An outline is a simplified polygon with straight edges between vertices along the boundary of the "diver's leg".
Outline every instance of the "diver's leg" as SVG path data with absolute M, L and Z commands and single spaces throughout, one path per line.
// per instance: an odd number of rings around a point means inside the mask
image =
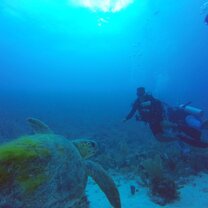
M 193 140 L 200 140 L 201 136 L 201 130 L 196 128 L 191 127 L 187 125 L 180 125 L 178 128 L 179 132 L 178 132 L 179 134 L 177 135 L 182 136 L 180 135 L 191 138 Z
M 208 148 L 208 143 L 205 143 L 199 140 L 193 139 L 193 138 L 186 135 L 186 136 L 181 135 L 180 137 L 179 135 L 180 140 L 192 146 L 202 148 Z

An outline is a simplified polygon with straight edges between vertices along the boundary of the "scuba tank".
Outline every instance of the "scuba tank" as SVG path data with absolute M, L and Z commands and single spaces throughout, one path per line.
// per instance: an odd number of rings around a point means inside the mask
M 179 108 L 184 110 L 186 112 L 197 117 L 202 117 L 204 115 L 204 111 L 198 108 L 191 106 L 190 105 L 191 102 L 188 102 L 188 103 L 180 105 Z

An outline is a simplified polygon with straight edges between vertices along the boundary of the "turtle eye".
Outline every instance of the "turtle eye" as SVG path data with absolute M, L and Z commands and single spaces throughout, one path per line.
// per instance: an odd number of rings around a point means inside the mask
M 93 148 L 97 146 L 96 145 L 94 142 L 88 142 L 88 145 L 91 145 Z
M 92 142 L 92 147 L 96 147 L 95 143 Z

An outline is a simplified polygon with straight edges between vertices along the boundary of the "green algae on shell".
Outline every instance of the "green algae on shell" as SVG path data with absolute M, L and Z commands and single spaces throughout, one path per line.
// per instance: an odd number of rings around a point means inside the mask
M 0 147 L 0 186 L 3 187 L 8 185 L 14 183 L 21 188 L 24 193 L 31 193 L 37 189 L 47 178 L 45 171 L 45 166 L 50 156 L 50 150 L 41 145 L 41 140 L 34 140 L 34 136 L 26 136 L 2 145 Z

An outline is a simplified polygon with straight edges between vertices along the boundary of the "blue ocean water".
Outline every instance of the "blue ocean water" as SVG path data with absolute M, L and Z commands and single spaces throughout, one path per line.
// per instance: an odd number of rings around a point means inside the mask
M 103 150 L 107 151 L 105 143 L 112 139 L 120 141 L 125 140 L 131 144 L 135 139 L 139 143 L 145 142 L 144 134 L 139 136 L 137 123 L 133 121 L 126 125 L 122 124 L 122 120 L 128 112 L 132 103 L 136 97 L 136 87 L 143 86 L 156 97 L 163 101 L 175 106 L 191 101 L 193 105 L 208 112 L 208 27 L 203 20 L 208 13 L 208 5 L 205 0 L 185 0 L 177 1 L 171 0 L 167 1 L 159 0 L 135 0 L 118 12 L 96 10 L 90 9 L 66 0 L 55 0 L 51 1 L 43 0 L 1 0 L 0 5 L 0 116 L 0 142 L 31 132 L 25 121 L 26 117 L 34 117 L 45 121 L 54 131 L 70 138 L 91 137 L 101 141 Z M 149 129 L 143 124 L 143 131 Z M 138 137 L 144 139 L 139 142 Z M 91 1 L 78 1 L 84 3 Z
M 70 109 L 70 104 L 66 104 L 69 99 L 77 108 L 78 113 L 83 110 L 83 105 L 87 108 L 85 102 L 92 109 L 87 111 L 95 115 L 95 120 L 101 119 L 101 114 L 123 116 L 135 98 L 135 89 L 139 86 L 145 86 L 147 90 L 160 99 L 175 105 L 190 101 L 197 106 L 207 110 L 207 81 L 208 45 L 207 32 L 208 28 L 203 21 L 207 12 L 207 8 L 202 9 L 204 1 L 192 1 L 184 0 L 179 2 L 171 1 L 166 2 L 158 0 L 153 2 L 149 0 L 136 1 L 116 13 L 99 11 L 95 12 L 87 8 L 75 6 L 66 1 L 15 1 L 3 0 L 0 4 L 0 23 L 1 27 L 0 36 L 1 53 L 0 60 L 1 80 L 0 84 L 1 96 L 1 112 L 11 114 L 11 120 L 15 120 L 15 114 L 21 109 L 22 113 L 27 110 L 27 114 L 39 116 L 38 112 L 45 111 L 48 107 L 56 105 L 56 110 L 53 114 L 54 119 L 60 115 L 59 110 L 64 107 L 59 105 L 63 100 L 62 105 Z M 31 104 L 36 105 L 36 113 L 30 106 Z M 109 107 L 112 103 L 116 106 L 115 110 Z M 84 120 L 87 115 L 78 115 L 74 117 L 81 116 Z M 99 106 L 102 99 L 103 107 Z M 44 99 L 46 105 L 42 105 Z
M 116 13 L 99 11 L 95 12 L 87 8 L 77 7 L 66 1 L 15 1 L 3 0 L 0 4 L 0 23 L 1 27 L 0 36 L 1 53 L 0 60 L 1 80 L 0 84 L 1 96 L 1 105 L 8 101 L 3 98 L 11 96 L 14 111 L 16 102 L 23 103 L 29 99 L 24 93 L 32 97 L 41 96 L 33 101 L 38 105 L 43 93 L 45 99 L 48 94 L 52 98 L 61 95 L 63 99 L 72 99 L 75 105 L 79 105 L 79 99 L 84 102 L 90 98 L 92 105 L 102 98 L 107 103 L 113 99 L 113 103 L 117 103 L 117 112 L 123 106 L 131 103 L 134 99 L 136 87 L 142 86 L 159 98 L 175 105 L 189 101 L 200 107 L 207 109 L 207 79 L 208 45 L 207 32 L 208 28 L 203 21 L 208 10 L 202 8 L 205 1 L 192 1 L 184 0 L 179 2 L 171 1 L 166 2 L 158 0 L 153 2 L 149 0 L 135 1 L 125 8 Z M 10 111 L 8 107 L 3 106 L 2 111 Z M 101 113 L 110 110 L 104 108 Z M 29 108 L 27 103 L 23 108 Z M 70 98 L 76 94 L 76 98 Z M 73 95 L 63 95 L 67 93 Z

